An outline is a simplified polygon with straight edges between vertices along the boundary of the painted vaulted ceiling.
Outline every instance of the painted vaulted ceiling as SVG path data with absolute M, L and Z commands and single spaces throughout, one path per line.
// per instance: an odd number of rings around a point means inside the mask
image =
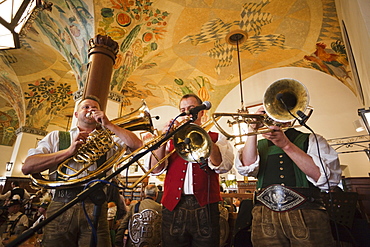
M 29 22 L 21 39 L 21 49 L 0 51 L 0 145 L 13 146 L 17 129 L 24 127 L 46 131 L 51 124 L 65 128 L 74 108 L 74 95 L 83 89 L 86 80 L 88 59 L 88 41 L 97 34 L 108 35 L 120 45 L 110 84 L 111 91 L 124 97 L 122 103 L 126 112 L 136 108 L 144 98 L 150 108 L 165 105 L 176 106 L 181 95 L 192 92 L 197 94 L 204 100 L 210 100 L 215 107 L 229 91 L 239 83 L 236 46 L 226 42 L 226 35 L 238 28 L 248 33 L 248 39 L 239 46 L 241 63 L 242 79 L 247 78 L 257 73 L 268 69 L 282 67 L 303 67 L 321 71 L 338 79 L 338 83 L 343 83 L 357 96 L 357 90 L 352 79 L 337 17 L 334 0 L 120 0 L 53 0 L 52 10 L 38 10 Z

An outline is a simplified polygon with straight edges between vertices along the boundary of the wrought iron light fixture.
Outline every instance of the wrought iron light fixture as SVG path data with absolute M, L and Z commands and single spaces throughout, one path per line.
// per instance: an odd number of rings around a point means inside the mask
M 242 78 L 241 66 L 240 55 L 239 45 L 246 41 L 248 37 L 247 33 L 242 30 L 234 30 L 229 33 L 226 37 L 226 42 L 231 45 L 236 46 L 237 56 L 238 69 L 239 83 L 240 93 L 241 107 L 238 111 L 238 113 L 248 113 L 248 109 L 244 105 L 243 95 Z M 248 131 L 248 126 L 242 119 L 238 118 L 234 118 L 233 121 L 228 121 L 229 126 L 233 127 L 233 132 L 235 136 L 235 142 L 234 146 L 238 147 L 244 144 L 246 139 L 245 135 Z
M 6 171 L 8 172 L 12 170 L 13 166 L 13 162 L 6 162 Z
M 358 114 L 361 118 L 364 125 L 369 135 L 370 135 L 370 107 L 369 109 L 361 108 L 362 109 L 358 109 Z
M 356 132 L 361 132 L 365 130 L 365 129 L 362 119 L 356 119 L 353 123 L 353 124 L 355 128 Z
M 0 49 L 4 50 L 7 49 L 13 49 L 20 48 L 20 34 L 24 26 L 28 20 L 31 16 L 36 7 L 41 7 L 45 9 L 49 8 L 50 9 L 51 5 L 41 0 L 0 0 Z M 45 8 L 45 4 L 50 6 L 46 7 Z

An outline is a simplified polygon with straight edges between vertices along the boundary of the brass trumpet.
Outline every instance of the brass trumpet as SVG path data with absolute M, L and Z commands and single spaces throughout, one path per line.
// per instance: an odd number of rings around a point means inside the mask
M 241 138 L 241 137 L 261 134 L 271 132 L 271 130 L 267 127 L 274 125 L 280 126 L 282 123 L 291 123 L 281 128 L 284 129 L 295 127 L 301 127 L 301 124 L 296 124 L 296 118 L 290 113 L 304 112 L 308 110 L 305 121 L 310 117 L 314 109 L 308 105 L 309 99 L 309 95 L 305 86 L 297 80 L 288 78 L 284 78 L 273 82 L 267 89 L 264 95 L 263 103 L 250 106 L 245 109 L 262 105 L 263 105 L 267 114 L 249 114 L 248 110 L 243 110 L 236 113 L 212 113 L 212 119 L 217 129 L 229 139 Z M 256 131 L 238 135 L 232 134 L 229 133 L 222 128 L 218 122 L 223 117 L 228 117 L 232 119 L 227 121 L 229 127 L 234 124 L 238 124 L 239 128 L 240 128 L 241 123 L 246 123 L 247 125 L 254 124 L 261 127 Z

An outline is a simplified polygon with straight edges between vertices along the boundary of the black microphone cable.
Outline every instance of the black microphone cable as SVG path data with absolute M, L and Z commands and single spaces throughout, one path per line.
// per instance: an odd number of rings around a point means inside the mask
M 207 169 L 207 159 L 203 158 L 205 157 L 200 157 L 199 161 L 194 157 L 190 143 L 191 142 L 190 138 L 185 138 L 184 143 L 188 145 L 189 148 L 188 149 L 195 164 L 196 162 L 202 170 L 207 174 L 207 211 L 210 222 L 212 219 L 211 215 L 210 196 L 210 174 Z
M 299 122 L 300 125 L 303 126 L 309 130 L 314 136 L 316 143 L 317 151 L 321 166 L 324 172 L 325 177 L 328 188 L 329 201 L 329 205 L 327 205 L 331 208 L 334 226 L 336 231 L 337 243 L 339 242 L 339 232 L 337 224 L 335 217 L 334 208 L 334 203 L 331 190 L 330 187 L 330 183 L 329 178 L 323 163 L 322 160 L 317 137 L 315 133 L 306 123 L 308 116 L 301 111 L 299 110 L 298 109 L 297 113 L 301 119 L 300 119 L 293 114 L 291 112 L 286 104 L 282 98 L 282 94 L 278 94 L 276 97 L 277 101 L 278 100 L 283 104 L 286 111 Z

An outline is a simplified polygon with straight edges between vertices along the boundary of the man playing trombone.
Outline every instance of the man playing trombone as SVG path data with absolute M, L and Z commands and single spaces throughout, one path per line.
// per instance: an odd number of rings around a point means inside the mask
M 101 109 L 99 99 L 93 96 L 87 96 L 78 103 L 77 111 L 74 113 L 78 121 L 77 126 L 68 132 L 54 131 L 45 136 L 38 144 L 37 148 L 29 150 L 28 155 L 21 170 L 25 175 L 39 173 L 45 170 L 53 171 L 61 163 L 69 158 L 74 157 L 77 152 L 88 140 L 89 134 L 103 128 L 112 132 L 116 135 L 112 139 L 122 147 L 128 146 L 131 151 L 142 147 L 142 142 L 135 134 L 112 123 Z M 90 241 L 92 232 L 80 203 L 73 206 L 44 227 L 43 246 L 90 246 Z M 60 189 L 56 188 L 53 199 L 49 206 L 47 214 L 52 215 L 74 198 L 83 190 L 83 186 L 75 186 L 75 188 Z M 102 207 L 97 230 L 97 246 L 105 247 L 111 244 L 109 233 L 107 218 L 107 203 L 105 202 Z M 89 167 L 89 171 L 95 171 L 97 167 L 114 154 L 118 150 L 107 150 L 109 151 L 93 164 L 93 166 Z M 90 218 L 92 217 L 94 205 L 90 199 L 86 199 L 85 205 Z M 72 158 L 67 164 L 75 169 L 81 168 L 84 164 L 77 163 Z M 67 169 L 66 174 L 73 170 Z M 77 176 L 84 176 L 85 172 Z
M 330 227 L 329 219 L 320 196 L 320 189 L 327 190 L 337 185 L 340 181 L 341 171 L 337 154 L 334 149 L 330 147 L 324 138 L 318 135 L 316 140 L 314 134 L 305 134 L 291 127 L 287 131 L 282 130 L 291 123 L 281 123 L 280 127 L 276 125 L 268 126 L 271 131 L 261 135 L 265 138 L 257 142 L 257 135 L 249 135 L 244 146 L 240 151 L 235 163 L 236 168 L 241 175 L 258 177 L 257 187 L 256 202 L 252 212 L 253 217 L 252 226 L 252 240 L 253 246 L 335 246 Z M 261 127 L 261 123 L 249 125 L 249 132 L 256 132 Z M 256 114 L 266 114 L 265 109 L 262 107 L 257 110 Z
M 164 184 L 164 191 L 161 203 L 163 204 L 162 221 L 162 247 L 182 246 L 203 247 L 212 247 L 219 246 L 220 238 L 220 231 L 218 202 L 221 201 L 219 179 L 219 174 L 228 172 L 232 168 L 233 162 L 233 151 L 231 146 L 224 136 L 218 134 L 213 132 L 207 132 L 212 141 L 211 150 L 208 160 L 195 160 L 191 162 L 185 160 L 176 153 L 172 154 L 167 161 L 160 164 L 153 170 L 153 175 L 159 175 L 166 170 L 166 178 Z M 180 101 L 179 106 L 181 113 L 185 113 L 189 112 L 196 107 L 203 105 L 201 100 L 196 94 L 187 94 L 182 97 Z M 155 166 L 158 160 L 162 159 L 169 152 L 175 148 L 172 140 L 166 144 L 155 150 L 151 157 L 151 167 Z M 181 123 L 171 120 L 164 126 L 162 134 L 173 130 L 172 127 L 177 128 Z M 201 111 L 193 117 L 195 125 L 201 125 L 201 118 L 205 112 Z

